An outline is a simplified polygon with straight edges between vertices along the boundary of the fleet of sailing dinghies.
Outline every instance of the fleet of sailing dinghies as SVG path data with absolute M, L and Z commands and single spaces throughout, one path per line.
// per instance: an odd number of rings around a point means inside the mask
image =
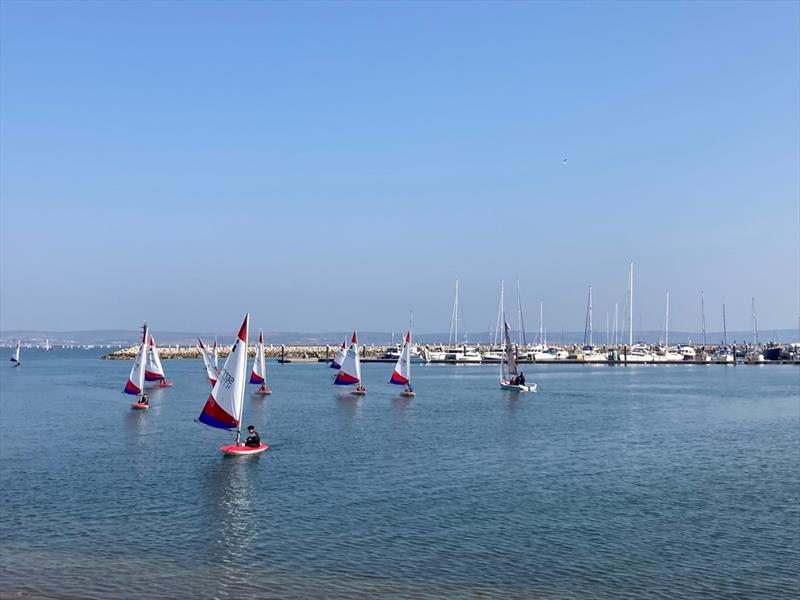
M 166 381 L 165 373 L 163 368 L 155 341 L 151 334 L 149 341 L 149 345 L 145 367 L 145 379 L 147 382 L 158 381 L 158 387 L 171 387 L 174 383 Z
M 218 369 L 215 367 L 214 362 L 203 342 L 199 337 L 198 339 L 201 355 L 208 378 L 212 387 L 216 384 L 218 377 Z
M 330 368 L 340 369 L 347 353 L 346 339 L 343 341 L 333 360 L 330 365 Z
M 266 379 L 266 369 L 263 336 L 263 331 L 260 331 L 256 353 L 250 377 L 250 383 L 261 385 L 255 393 L 261 395 L 269 395 L 272 393 L 267 384 Z
M 241 425 L 244 401 L 244 392 L 246 384 L 247 354 L 247 344 L 249 328 L 249 313 L 244 319 L 230 353 L 220 371 L 218 379 L 206 401 L 198 420 L 206 425 L 217 428 L 231 430 L 236 429 L 236 439 L 234 444 L 223 446 L 219 449 L 226 455 L 250 455 L 260 453 L 267 449 L 268 445 L 261 443 L 256 446 L 247 446 L 241 442 Z
M 404 338 L 404 342 L 398 359 L 391 377 L 389 383 L 397 385 L 403 385 L 404 389 L 400 394 L 407 397 L 412 397 L 416 395 L 411 385 L 411 332 L 409 331 Z
M 339 385 L 357 385 L 357 388 L 351 393 L 355 395 L 365 395 L 366 391 L 361 380 L 361 372 L 357 333 L 354 331 L 351 339 L 351 343 L 342 361 L 341 366 L 334 380 L 334 384 Z
M 12 363 L 14 367 L 18 367 L 21 365 L 20 358 L 20 354 L 21 340 L 18 340 L 15 350 L 13 354 L 9 359 Z

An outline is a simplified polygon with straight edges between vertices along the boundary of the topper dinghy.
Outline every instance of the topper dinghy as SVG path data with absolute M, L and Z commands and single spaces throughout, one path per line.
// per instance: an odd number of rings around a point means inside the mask
M 145 381 L 149 382 L 158 381 L 158 388 L 170 387 L 174 384 L 166 380 L 164 371 L 156 345 L 152 334 L 149 339 L 149 345 L 145 367 Z
M 518 374 L 513 348 L 511 343 L 509 325 L 505 320 L 503 314 L 503 321 L 504 329 L 503 333 L 505 348 L 505 357 L 500 363 L 500 375 L 499 380 L 500 388 L 504 390 L 523 392 L 533 392 L 537 391 L 537 384 L 525 384 L 524 381 L 524 375 Z M 506 377 L 505 368 L 506 363 L 508 366 L 509 377 Z M 520 377 L 523 377 L 521 382 Z
M 266 370 L 263 339 L 263 331 L 260 330 L 259 339 L 256 351 L 256 355 L 254 361 L 253 368 L 250 375 L 250 384 L 260 384 L 259 389 L 254 393 L 261 395 L 269 395 L 272 393 L 267 384 L 266 379 Z
M 236 339 L 226 360 L 220 372 L 219 377 L 206 402 L 198 420 L 202 423 L 212 427 L 231 430 L 235 429 L 236 435 L 235 443 L 221 447 L 219 451 L 228 456 L 257 454 L 266 450 L 269 446 L 263 443 L 256 447 L 245 446 L 241 439 L 241 423 L 243 410 L 246 379 L 247 355 L 247 343 L 249 327 L 249 313 L 244 319 Z
M 209 354 L 202 340 L 198 338 L 201 355 L 207 375 L 212 387 L 216 384 L 218 376 L 218 372 L 214 365 L 213 360 Z
M 329 366 L 331 368 L 340 369 L 347 353 L 346 340 L 343 341 L 334 358 Z
M 404 389 L 400 393 L 401 396 L 408 397 L 414 397 L 416 394 L 411 385 L 411 367 L 410 356 L 411 334 L 410 329 L 405 336 L 403 346 L 399 357 L 389 382 L 390 384 L 403 385 Z
M 350 394 L 357 395 L 366 395 L 366 390 L 361 381 L 361 372 L 359 354 L 358 341 L 356 332 L 354 330 L 351 343 L 342 362 L 341 367 L 334 381 L 335 385 L 357 385 L 357 388 Z
M 126 385 L 123 391 L 128 394 L 134 395 L 138 395 L 142 394 L 145 378 L 145 366 L 147 358 L 149 331 L 146 322 L 143 326 L 143 335 L 141 345 L 135 359 Z
M 12 356 L 9 360 L 13 363 L 12 366 L 14 367 L 18 367 L 21 365 L 20 358 L 20 347 L 22 341 L 18 340 L 15 350 L 14 354 Z

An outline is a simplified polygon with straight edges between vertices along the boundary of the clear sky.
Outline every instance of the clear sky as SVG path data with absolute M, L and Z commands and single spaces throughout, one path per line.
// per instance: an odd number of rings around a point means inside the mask
M 413 307 L 417 331 L 448 331 L 455 278 L 460 277 L 465 325 L 480 332 L 496 314 L 500 279 L 520 279 L 529 328 L 535 328 L 540 297 L 549 329 L 583 330 L 587 286 L 593 285 L 596 329 L 605 329 L 605 311 L 624 306 L 628 261 L 636 262 L 636 327 L 662 328 L 665 290 L 671 291 L 671 328 L 699 330 L 699 293 L 705 291 L 708 329 L 721 329 L 721 297 L 727 296 L 729 329 L 750 327 L 750 296 L 755 296 L 763 329 L 796 327 L 800 309 L 800 10 L 797 2 L 342 3 L 212 2 L 0 2 L 0 329 L 136 328 L 145 318 L 160 330 L 235 330 L 244 311 L 252 312 L 254 325 L 281 332 L 402 329 Z

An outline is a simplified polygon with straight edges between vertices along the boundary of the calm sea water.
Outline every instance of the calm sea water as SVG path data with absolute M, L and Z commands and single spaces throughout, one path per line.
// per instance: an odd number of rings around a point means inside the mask
M 152 392 L 150 411 L 129 411 L 130 397 L 120 393 L 131 364 L 101 360 L 84 351 L 26 352 L 20 369 L 0 367 L 0 596 L 79 598 L 279 598 L 428 597 L 585 599 L 666 598 L 784 598 L 798 595 L 800 563 L 800 369 L 789 366 L 651 366 L 629 367 L 526 366 L 527 379 L 540 383 L 539 394 L 515 395 L 497 389 L 495 367 L 420 366 L 414 369 L 418 398 L 405 401 L 387 383 L 391 365 L 364 365 L 368 397 L 357 399 L 330 385 L 333 371 L 324 365 L 269 365 L 273 397 L 247 399 L 244 420 L 255 425 L 272 448 L 260 457 L 226 459 L 217 451 L 230 434 L 194 423 L 209 392 L 200 361 L 165 361 L 174 388 Z

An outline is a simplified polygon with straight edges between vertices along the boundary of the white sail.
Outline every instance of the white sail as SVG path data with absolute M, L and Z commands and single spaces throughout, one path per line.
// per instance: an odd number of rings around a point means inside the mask
M 133 364 L 124 392 L 133 395 L 141 394 L 144 386 L 145 374 L 145 367 L 147 355 L 149 332 L 148 326 L 145 323 L 142 341 Z
M 330 365 L 331 368 L 340 369 L 344 361 L 347 351 L 346 341 L 343 341 L 332 362 Z
M 410 330 L 404 338 L 404 343 L 399 357 L 391 377 L 390 383 L 398 385 L 406 385 L 410 386 L 411 376 L 410 347 Z
M 508 323 L 504 321 L 504 336 L 505 356 L 505 360 L 509 374 L 514 376 L 518 375 L 514 350 L 511 341 L 510 329 Z
M 237 428 L 237 441 L 241 426 L 244 392 L 246 381 L 247 353 L 247 342 L 249 326 L 249 314 L 247 314 L 242 324 L 235 342 L 220 372 L 219 377 L 208 398 L 199 419 L 203 423 L 213 427 L 228 429 Z
M 250 377 L 250 384 L 265 384 L 266 380 L 266 369 L 264 353 L 263 332 L 260 331 L 259 339 L 256 351 L 256 355 L 254 360 L 253 367 Z
M 149 345 L 145 367 L 145 381 L 159 381 L 165 378 L 165 374 L 156 345 L 153 336 L 150 336 Z
M 206 372 L 212 386 L 217 383 L 218 374 L 217 370 L 214 366 L 213 361 L 201 339 L 198 338 L 201 354 Z
M 17 365 L 21 364 L 20 361 L 20 352 L 21 342 L 22 341 L 18 340 L 14 353 L 10 359 L 11 362 L 15 363 L 15 365 Z
M 354 330 L 352 338 L 351 344 L 342 363 L 342 365 L 334 381 L 335 385 L 351 385 L 361 383 L 361 373 L 357 334 Z

